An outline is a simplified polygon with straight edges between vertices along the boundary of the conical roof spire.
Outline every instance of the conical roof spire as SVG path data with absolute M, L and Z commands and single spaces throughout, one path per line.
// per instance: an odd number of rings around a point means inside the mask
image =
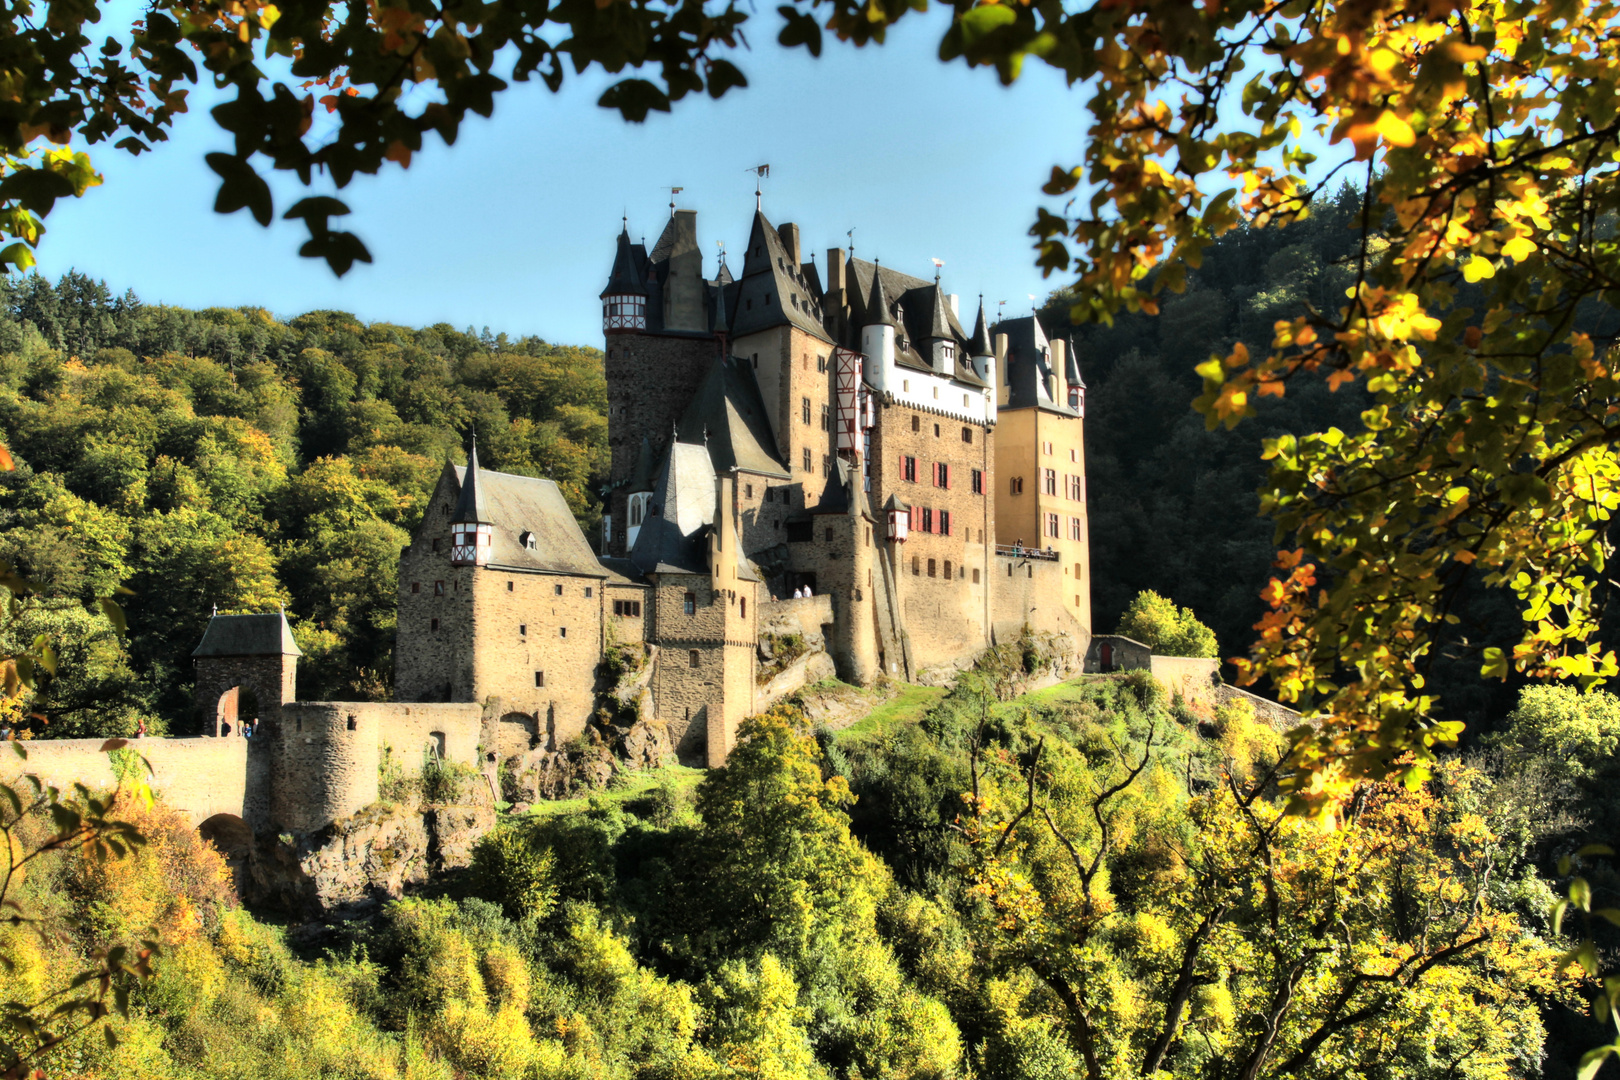
M 722 336 L 729 332 L 725 304 L 726 277 L 724 260 L 722 255 L 719 276 L 716 285 L 716 297 L 714 327 L 714 334 Z
M 881 266 L 874 261 L 873 280 L 864 323 L 865 326 L 885 325 L 895 325 L 883 286 L 881 275 Z
M 465 523 L 488 524 L 490 520 L 486 513 L 478 482 L 479 469 L 476 446 L 476 431 L 474 431 L 468 465 L 465 472 L 457 504 L 452 519 L 452 523 Z
M 606 297 L 610 295 L 646 295 L 645 283 L 641 274 L 628 232 L 625 227 L 618 238 L 615 259 L 609 281 L 600 296 Z
M 1086 385 L 1080 373 L 1074 339 L 1070 336 L 1067 343 L 1065 371 L 1066 382 L 1072 387 L 1086 388 Z
M 928 335 L 931 339 L 949 339 L 953 337 L 947 314 L 948 303 L 936 276 L 931 298 L 930 325 Z
M 970 355 L 974 357 L 989 357 L 994 355 L 994 346 L 989 331 L 982 294 L 981 293 L 977 318 L 970 343 Z

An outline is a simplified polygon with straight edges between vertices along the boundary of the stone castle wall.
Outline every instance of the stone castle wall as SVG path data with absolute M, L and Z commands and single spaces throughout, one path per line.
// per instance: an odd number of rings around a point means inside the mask
M 222 738 L 206 737 L 184 738 L 149 738 L 128 740 L 127 749 L 145 759 L 152 768 L 146 779 L 166 804 L 184 815 L 195 826 L 218 814 L 249 817 L 249 759 L 254 741 L 238 737 Z M 0 778 L 15 787 L 24 774 L 35 774 L 46 784 L 67 791 L 77 782 L 93 790 L 111 789 L 118 782 L 110 756 L 101 750 L 104 739 L 33 740 L 26 743 L 27 760 L 3 751 Z
M 424 514 L 423 524 L 412 543 L 402 550 L 399 567 L 395 657 L 395 696 L 406 702 L 473 700 L 474 680 L 471 643 L 474 639 L 472 582 L 479 571 L 449 564 L 449 520 L 458 493 L 448 473 L 442 475 Z
M 988 568 L 995 535 L 993 499 L 973 491 L 972 471 L 979 470 L 988 485 L 993 461 L 993 432 L 988 428 L 908 405 L 890 404 L 879 408 L 868 467 L 872 478 L 871 502 L 876 513 L 892 494 L 903 503 L 932 509 L 937 530 L 940 510 L 951 513 L 950 535 L 912 529 L 906 542 L 896 550 L 896 586 L 905 629 L 910 638 L 913 660 L 918 669 L 960 662 L 989 645 Z M 933 464 L 942 462 L 949 467 L 949 488 L 935 486 Z M 915 480 L 905 480 L 902 461 L 906 456 L 916 460 Z M 970 432 L 971 443 L 961 437 L 964 427 Z
M 277 705 L 296 698 L 296 657 L 279 655 L 198 658 L 194 698 L 206 734 L 219 736 L 239 734 L 238 724 L 247 719 L 274 719 Z M 233 700 L 226 697 L 232 689 L 237 688 L 252 692 L 258 703 L 257 715 L 250 715 L 239 696 Z
M 1053 560 L 997 554 L 996 588 L 992 592 L 995 642 L 1002 643 L 1018 639 L 1025 626 L 1037 633 L 1066 635 L 1073 643 L 1072 648 L 1076 657 L 1086 657 L 1091 640 L 1089 632 L 1075 617 L 1063 601 L 1065 581 L 1062 564 Z
M 471 700 L 482 702 L 499 696 L 507 710 L 527 713 L 535 718 L 537 730 L 553 748 L 583 733 L 595 706 L 595 682 L 602 653 L 603 587 L 602 579 L 546 574 L 512 573 L 486 569 L 475 575 L 473 634 L 466 647 L 474 654 L 474 685 Z

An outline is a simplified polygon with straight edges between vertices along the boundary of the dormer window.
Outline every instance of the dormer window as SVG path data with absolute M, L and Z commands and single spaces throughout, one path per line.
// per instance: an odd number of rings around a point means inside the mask
M 531 531 L 525 531 L 520 536 L 520 543 L 525 550 L 534 551 L 538 548 L 537 536 Z
M 955 357 L 955 343 L 947 341 L 942 343 L 942 359 L 948 365 L 954 363 Z

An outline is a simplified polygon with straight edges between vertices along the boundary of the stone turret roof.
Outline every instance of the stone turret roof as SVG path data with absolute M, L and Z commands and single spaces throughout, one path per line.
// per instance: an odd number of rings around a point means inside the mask
M 1051 380 L 1055 373 L 1051 363 L 1051 353 L 1049 341 L 1038 319 L 1034 315 L 1001 321 L 993 329 L 993 333 L 1008 335 L 1007 377 L 1009 398 L 1002 411 L 1033 407 L 1070 416 L 1079 415 L 1064 402 L 1053 401 L 1050 390 Z
M 604 576 L 602 569 L 555 481 L 479 469 L 476 481 L 485 521 L 493 526 L 490 568 L 596 577 Z M 466 469 L 451 465 L 446 467 L 459 493 L 465 492 Z M 527 548 L 522 539 L 525 533 L 534 534 L 535 548 Z
M 713 469 L 717 475 L 733 468 L 788 479 L 792 473 L 778 457 L 761 395 L 751 367 L 746 360 L 732 357 L 717 359 L 677 424 L 677 439 L 687 443 L 707 445 Z
M 867 293 L 867 299 L 861 325 L 868 326 L 896 325 L 883 284 L 883 277 L 879 264 L 873 264 L 870 287 Z
M 1069 385 L 1085 389 L 1086 385 L 1080 373 L 1077 354 L 1073 337 L 1068 338 L 1066 357 L 1066 379 Z
M 876 520 L 866 493 L 863 475 L 844 458 L 835 458 L 833 479 L 824 489 L 820 502 L 810 511 L 812 515 L 839 514 L 851 514 L 864 517 L 870 520 Z
M 935 373 L 931 362 L 918 351 L 917 344 L 936 337 L 955 341 L 959 344 L 952 379 L 978 389 L 987 386 L 968 362 L 972 354 L 966 348 L 968 337 L 936 282 L 912 277 L 871 262 L 851 260 L 848 265 L 852 294 L 861 300 L 861 307 L 851 324 L 863 326 L 886 322 L 895 326 L 892 309 L 897 303 L 903 315 L 897 326 L 896 361 L 898 366 L 922 372 Z M 874 295 L 883 297 L 889 317 L 883 320 L 873 312 L 878 302 Z
M 926 317 L 928 321 L 925 337 L 931 339 L 962 340 L 963 336 L 959 327 L 953 327 L 954 316 L 937 280 L 928 297 Z
M 283 613 L 214 615 L 210 620 L 201 642 L 192 653 L 192 657 L 230 657 L 275 655 L 302 656 Z
M 728 306 L 734 335 L 739 337 L 783 324 L 790 325 L 830 344 L 831 340 L 822 324 L 818 301 L 804 281 L 798 264 L 791 261 L 786 247 L 777 231 L 760 211 L 755 213 L 737 297 Z
M 986 357 L 994 355 L 994 345 L 990 334 L 986 317 L 983 299 L 981 294 L 977 317 L 968 350 L 968 354 L 973 357 Z
M 638 259 L 626 228 L 621 233 L 618 240 L 614 264 L 607 285 L 599 296 L 635 294 L 646 295 L 647 291 L 642 263 L 646 262 L 644 256 Z
M 451 517 L 452 523 L 473 523 L 486 524 L 491 523 L 481 492 L 479 477 L 482 471 L 478 464 L 476 442 L 476 435 L 474 433 L 469 458 L 469 465 L 465 473 L 466 479 L 461 485 L 457 503 Z
M 629 559 L 643 572 L 708 573 L 706 529 L 713 524 L 715 513 L 715 473 L 706 447 L 677 441 L 671 443 L 662 460 L 648 515 L 644 519 Z

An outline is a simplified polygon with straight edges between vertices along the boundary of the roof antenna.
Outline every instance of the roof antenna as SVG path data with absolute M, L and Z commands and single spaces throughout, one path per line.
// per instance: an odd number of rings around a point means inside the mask
M 679 186 L 670 187 L 671 199 L 669 204 L 671 216 L 673 218 L 676 206 L 675 199 L 676 195 L 684 191 L 684 188 Z

